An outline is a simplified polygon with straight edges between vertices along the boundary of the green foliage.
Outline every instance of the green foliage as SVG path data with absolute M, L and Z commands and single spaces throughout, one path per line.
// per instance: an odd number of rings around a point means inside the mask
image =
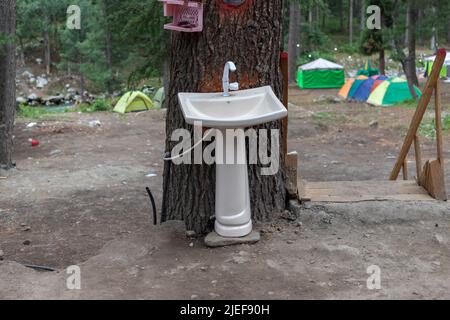
M 429 138 L 433 138 L 433 140 L 436 136 L 435 125 L 435 119 L 434 119 L 427 121 L 423 122 L 420 126 L 420 133 L 425 136 Z M 442 118 L 442 128 L 443 132 L 450 131 L 450 115 L 446 115 L 446 116 Z
M 68 109 L 67 112 L 75 112 L 88 113 L 101 112 L 112 111 L 113 107 L 111 101 L 104 99 L 97 99 L 91 104 L 87 104 L 85 103 L 81 104 L 75 108 L 71 109 Z

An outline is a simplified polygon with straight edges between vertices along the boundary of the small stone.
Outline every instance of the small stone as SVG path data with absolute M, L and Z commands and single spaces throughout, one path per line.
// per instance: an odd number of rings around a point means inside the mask
M 439 244 L 444 244 L 445 240 L 442 235 L 438 234 L 435 234 L 434 237 L 434 241 Z
M 191 230 L 187 231 L 186 232 L 186 236 L 189 238 L 191 238 L 196 236 L 196 232 Z
M 244 244 L 252 244 L 257 242 L 260 241 L 260 233 L 256 231 L 252 231 L 250 234 L 244 237 L 232 238 L 228 238 L 222 237 L 215 232 L 212 232 L 206 236 L 205 241 L 206 246 L 214 248 L 215 247 L 221 247 L 233 245 Z
M 303 223 L 301 221 L 297 221 L 296 223 L 296 227 L 301 228 L 303 227 Z
M 195 295 L 191 295 L 191 298 L 192 300 L 200 298 L 198 297 L 200 296 L 193 294 Z
M 369 125 L 371 127 L 369 128 L 374 128 L 374 129 L 378 128 L 379 124 L 378 121 L 374 120 L 372 121 L 371 121 Z
M 211 284 L 215 285 L 219 282 L 217 280 L 213 280 L 212 279 Z
M 26 232 L 31 230 L 31 227 L 30 226 L 26 226 L 22 228 L 22 231 Z
M 201 266 L 203 267 L 200 267 L 200 270 L 204 272 L 208 271 L 209 267 L 205 266 Z
M 29 240 L 25 240 L 23 243 L 23 245 L 27 245 L 25 246 L 31 245 L 31 241 Z
M 286 241 L 287 244 L 294 244 L 294 241 L 290 240 Z
M 218 298 L 221 296 L 219 294 L 213 293 L 209 293 L 209 296 L 212 298 Z
M 194 243 L 192 241 L 189 245 L 189 247 L 192 247 L 190 248 L 194 247 Z
M 296 216 L 289 211 L 287 210 L 285 210 L 280 216 L 280 218 L 284 219 L 288 221 L 292 221 L 291 222 L 296 220 L 297 218 Z

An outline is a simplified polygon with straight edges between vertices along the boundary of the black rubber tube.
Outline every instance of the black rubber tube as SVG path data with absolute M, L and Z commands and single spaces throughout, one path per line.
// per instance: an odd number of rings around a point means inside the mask
M 157 214 L 155 201 L 153 196 L 149 188 L 147 186 L 146 189 L 149 196 L 152 205 L 153 213 L 153 224 L 156 225 L 157 225 L 158 221 L 157 220 Z
M 25 267 L 37 270 L 39 270 L 51 272 L 55 272 L 57 270 L 50 267 L 35 265 L 27 264 L 23 264 Z

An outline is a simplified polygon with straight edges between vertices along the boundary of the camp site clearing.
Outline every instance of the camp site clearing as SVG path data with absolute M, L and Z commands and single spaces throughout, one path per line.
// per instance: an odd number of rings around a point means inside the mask
M 1 173 L 0 194 L 0 239 L 4 257 L 0 264 L 0 298 L 69 298 L 232 299 L 391 298 L 434 299 L 450 298 L 449 204 L 442 202 L 419 202 L 373 201 L 348 204 L 311 204 L 301 210 L 298 220 L 291 221 L 282 213 L 275 213 L 274 222 L 255 225 L 262 233 L 262 241 L 252 246 L 244 245 L 213 250 L 205 248 L 202 237 L 186 237 L 184 223 L 174 222 L 153 226 L 151 207 L 145 187 L 149 187 L 154 194 L 158 210 L 161 206 L 165 121 L 165 109 L 155 109 L 144 112 L 121 114 L 114 113 L 72 114 L 38 120 L 36 126 L 28 129 L 29 120 L 17 119 L 15 157 L 19 169 L 12 173 Z M 337 96 L 338 90 L 304 90 L 290 87 L 289 149 L 299 151 L 299 169 L 303 178 L 309 181 L 331 181 L 388 179 L 414 109 L 407 106 L 378 107 L 356 102 L 337 102 L 328 98 Z M 68 291 L 65 287 L 66 267 L 78 264 L 83 272 L 83 290 Z M 382 273 L 381 290 L 367 290 L 368 267 L 378 265 Z M 424 160 L 435 154 L 434 141 L 424 136 L 422 140 Z M 443 110 L 450 110 L 450 85 L 442 85 Z M 50 267 L 60 272 L 45 272 L 28 268 L 26 264 Z M 32 150 L 28 141 L 31 135 L 42 142 Z M 91 128 L 88 122 L 99 119 L 101 126 Z M 450 152 L 445 147 L 445 165 L 449 166 Z M 447 130 L 443 141 L 448 145 L 450 140 Z M 9 192 L 2 192 L 6 181 Z M 449 169 L 445 180 L 450 185 Z M 415 171 L 412 156 L 410 170 Z

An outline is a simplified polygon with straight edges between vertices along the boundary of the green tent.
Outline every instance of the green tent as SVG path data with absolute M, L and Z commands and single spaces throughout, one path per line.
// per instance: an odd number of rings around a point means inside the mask
M 328 88 L 339 88 L 343 86 L 345 82 L 344 68 L 342 66 L 321 58 L 320 58 L 312 62 L 299 67 L 297 78 L 297 82 L 299 87 L 303 89 Z
M 425 61 L 425 77 L 429 77 L 430 76 L 433 65 L 433 64 L 436 58 L 436 56 L 432 56 L 424 59 Z M 444 78 L 450 76 L 450 74 L 448 74 L 447 70 L 450 65 L 450 52 L 447 51 L 447 54 L 445 59 L 444 64 L 442 68 L 440 73 L 440 77 Z
M 372 68 L 370 58 L 366 63 L 364 69 L 358 70 L 357 75 L 357 76 L 361 75 L 369 77 L 370 77 L 381 74 L 378 68 Z
M 141 111 L 149 110 L 153 108 L 153 103 L 149 97 L 143 93 L 139 91 L 131 91 L 124 94 L 118 102 L 114 108 L 114 112 L 121 113 L 125 113 Z
M 161 87 L 155 94 L 153 98 L 153 103 L 155 108 L 159 109 L 162 108 L 163 104 L 165 100 L 165 94 L 164 87 Z
M 413 99 L 406 79 L 396 77 L 398 78 L 392 78 L 385 81 L 378 85 L 374 91 L 370 95 L 367 101 L 368 103 L 379 106 L 388 106 L 403 102 L 409 100 Z M 417 96 L 420 97 L 422 93 L 421 93 L 420 89 L 415 86 L 414 85 L 414 89 Z

